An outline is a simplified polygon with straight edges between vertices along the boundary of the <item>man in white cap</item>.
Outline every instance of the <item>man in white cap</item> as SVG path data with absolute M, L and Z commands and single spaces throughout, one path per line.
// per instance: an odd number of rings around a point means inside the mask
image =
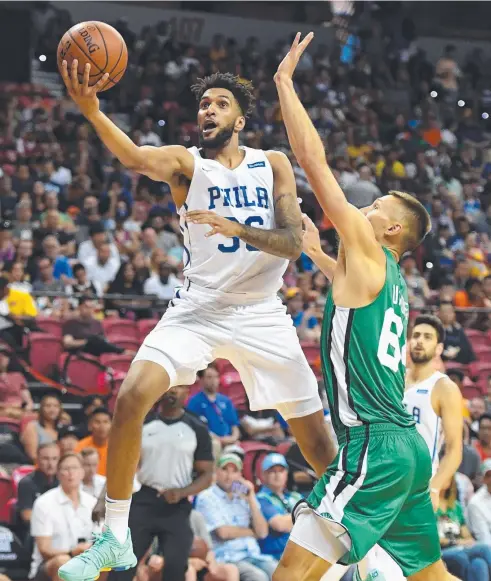
M 269 525 L 269 533 L 267 537 L 259 540 L 261 551 L 272 556 L 276 559 L 280 558 L 288 540 L 293 524 L 291 515 L 295 505 L 303 498 L 299 493 L 286 490 L 288 475 L 288 464 L 284 456 L 278 453 L 271 453 L 266 456 L 262 463 L 262 479 L 264 483 L 257 495 L 263 515 Z
M 477 542 L 491 545 L 491 458 L 484 460 L 482 465 L 483 481 L 483 485 L 470 500 L 468 507 L 468 522 L 469 528 Z

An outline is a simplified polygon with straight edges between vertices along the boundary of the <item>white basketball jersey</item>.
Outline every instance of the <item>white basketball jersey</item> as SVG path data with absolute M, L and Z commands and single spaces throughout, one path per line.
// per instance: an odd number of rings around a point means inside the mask
M 276 294 L 281 287 L 283 275 L 288 265 L 288 261 L 257 250 L 238 238 L 227 238 L 218 234 L 206 239 L 205 234 L 210 231 L 211 226 L 188 223 L 185 218 L 185 212 L 193 210 L 209 210 L 227 218 L 249 226 L 266 229 L 275 229 L 273 190 L 273 171 L 264 151 L 243 147 L 246 156 L 236 169 L 230 170 L 215 160 L 203 159 L 195 146 L 188 150 L 195 157 L 195 166 L 186 201 L 180 211 L 180 223 L 184 238 L 184 273 L 188 284 L 223 292 L 244 295 L 258 299 Z
M 441 423 L 441 419 L 435 412 L 431 403 L 431 399 L 433 388 L 440 379 L 447 376 L 440 372 L 436 371 L 429 377 L 423 381 L 413 385 L 405 391 L 404 398 L 404 403 L 408 411 L 416 422 L 416 426 L 419 432 L 425 440 L 429 450 L 432 461 L 433 473 L 434 475 L 439 465 L 439 453 L 443 444 L 443 432 Z

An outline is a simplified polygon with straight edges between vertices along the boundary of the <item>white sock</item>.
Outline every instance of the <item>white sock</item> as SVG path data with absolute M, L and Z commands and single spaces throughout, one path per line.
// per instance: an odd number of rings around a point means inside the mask
M 106 494 L 105 505 L 105 525 L 110 528 L 119 543 L 124 544 L 127 537 L 129 515 L 131 499 L 121 500 L 116 500 L 110 499 Z

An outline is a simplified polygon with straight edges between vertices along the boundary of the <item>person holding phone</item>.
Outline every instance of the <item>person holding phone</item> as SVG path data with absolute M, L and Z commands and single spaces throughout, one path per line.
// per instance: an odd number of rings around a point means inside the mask
M 272 556 L 262 554 L 257 539 L 264 539 L 268 534 L 268 524 L 263 515 L 252 483 L 246 480 L 242 474 L 243 464 L 241 458 L 235 454 L 229 453 L 221 456 L 217 464 L 216 477 L 216 484 L 199 494 L 196 501 L 196 510 L 203 515 L 212 538 L 216 561 L 220 563 L 233 563 L 238 567 L 241 581 L 270 581 L 277 562 Z

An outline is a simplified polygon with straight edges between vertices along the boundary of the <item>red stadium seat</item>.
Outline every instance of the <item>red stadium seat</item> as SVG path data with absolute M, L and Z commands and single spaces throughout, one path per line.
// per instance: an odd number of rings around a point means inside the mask
M 158 323 L 159 319 L 141 319 L 136 323 L 138 331 L 138 336 L 141 343 L 149 333 L 153 330 L 157 323 Z
M 62 338 L 62 331 L 63 323 L 58 319 L 53 318 L 49 317 L 37 317 L 36 322 L 37 326 L 44 331 L 49 334 L 57 337 Z
M 214 361 L 214 362 L 220 374 L 224 374 L 230 372 L 237 372 L 236 368 L 227 360 L 223 359 L 218 359 Z
M 463 330 L 465 334 L 471 341 L 471 339 L 484 337 L 487 335 L 483 332 L 475 329 L 469 329 L 467 328 Z
M 75 354 L 63 353 L 60 357 L 60 368 L 62 376 L 65 382 L 80 388 L 85 392 L 85 395 L 91 394 L 100 393 L 99 382 L 99 375 L 104 369 L 97 358 L 87 354 L 79 355 Z
M 121 354 L 104 354 L 100 356 L 100 361 L 105 367 L 110 367 L 115 370 L 120 371 L 127 373 L 130 367 L 133 358 L 131 355 Z
M 34 332 L 29 335 L 29 342 L 30 346 L 29 357 L 32 367 L 37 371 L 48 376 L 52 374 L 54 369 L 56 369 L 60 355 L 63 350 L 62 342 L 59 337 L 45 333 Z
M 27 475 L 34 471 L 35 467 L 31 465 L 23 465 L 18 467 L 13 470 L 11 476 L 14 492 L 16 495 L 17 493 L 19 481 Z
M 491 361 L 489 358 L 487 361 L 483 360 L 472 362 L 469 366 L 469 372 L 472 377 L 479 377 L 487 374 L 491 374 Z
M 102 321 L 102 325 L 104 330 L 105 336 L 108 338 L 115 335 L 124 336 L 130 339 L 139 340 L 139 332 L 135 322 L 127 319 L 109 318 Z
M 300 344 L 309 364 L 311 365 L 315 364 L 318 360 L 320 356 L 320 348 L 318 344 L 314 343 L 309 343 L 305 342 Z
M 474 342 L 472 345 L 475 353 L 479 361 L 486 362 L 491 362 L 491 346 L 487 345 L 479 344 L 475 345 Z
M 0 522 L 6 523 L 10 523 L 10 518 L 11 518 L 9 502 L 14 496 L 14 490 L 11 478 L 10 477 L 0 476 Z
M 285 456 L 288 452 L 293 444 L 291 441 L 287 440 L 277 445 L 276 450 L 276 452 Z
M 118 334 L 111 334 L 106 337 L 108 341 L 124 349 L 136 352 L 140 346 L 140 342 L 138 339 L 124 335 Z
M 235 407 L 240 409 L 244 409 L 244 406 L 247 406 L 247 396 L 243 385 L 240 381 L 235 383 L 231 383 L 228 388 L 227 392 L 227 396 L 231 399 Z
M 244 460 L 244 466 L 243 471 L 244 477 L 252 482 L 256 485 L 259 484 L 259 477 L 261 470 L 261 463 L 264 457 L 268 454 L 275 451 L 275 448 L 269 445 L 260 442 L 250 441 L 244 441 L 239 444 L 243 449 L 245 453 Z
M 220 375 L 220 384 L 222 388 L 221 391 L 227 393 L 231 384 L 237 383 L 241 383 L 240 374 L 234 369 L 233 371 L 228 371 Z

